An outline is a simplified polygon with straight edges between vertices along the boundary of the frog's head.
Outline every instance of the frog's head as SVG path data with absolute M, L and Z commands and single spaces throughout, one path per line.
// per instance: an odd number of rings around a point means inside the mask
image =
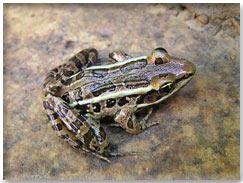
M 163 48 L 157 48 L 147 57 L 147 61 L 151 68 L 153 72 L 150 76 L 149 81 L 150 79 L 150 87 L 152 88 L 146 95 L 144 99 L 141 107 L 144 106 L 158 103 L 164 100 L 186 85 L 193 77 L 195 73 L 195 66 L 191 62 L 184 59 L 173 57 L 169 55 L 167 51 Z

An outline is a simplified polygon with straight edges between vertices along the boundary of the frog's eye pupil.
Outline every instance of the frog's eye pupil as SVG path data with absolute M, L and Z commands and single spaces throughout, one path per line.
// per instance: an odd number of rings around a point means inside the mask
M 163 64 L 163 60 L 160 58 L 156 58 L 155 63 L 156 64 Z

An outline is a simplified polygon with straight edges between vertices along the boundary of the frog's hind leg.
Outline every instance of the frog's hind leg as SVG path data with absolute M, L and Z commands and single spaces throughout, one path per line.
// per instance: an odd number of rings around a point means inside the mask
M 82 152 L 83 153 L 87 153 L 92 155 L 98 158 L 110 163 L 110 160 L 106 157 L 101 155 L 94 152 L 93 152 L 84 146 L 84 144 L 71 132 L 70 132 L 64 124 L 62 120 L 59 118 L 57 113 L 53 111 L 53 110 L 50 105 L 47 101 L 44 101 L 44 105 L 47 113 L 48 118 L 51 122 L 52 127 L 55 132 L 57 135 L 59 137 L 70 144 L 72 147 Z
M 57 67 L 53 69 L 48 73 L 46 77 L 43 85 L 44 89 L 44 93 L 46 96 L 49 92 L 50 93 L 54 95 L 58 95 L 61 90 L 63 86 L 68 85 L 74 81 L 74 79 L 78 79 L 82 78 L 84 69 L 93 65 L 94 65 L 97 60 L 98 56 L 98 53 L 96 49 L 92 48 L 90 49 L 86 49 L 81 51 L 70 58 L 68 62 Z
M 78 114 L 76 110 L 71 108 L 64 100 L 58 97 L 53 96 L 50 94 L 48 94 L 45 99 L 43 103 L 44 107 L 46 110 L 48 117 L 51 121 L 52 127 L 59 137 L 60 137 L 69 143 L 73 147 L 84 152 L 86 152 L 108 162 L 110 161 L 104 154 L 104 152 L 109 151 L 109 144 L 108 139 L 103 129 L 98 122 L 93 120 L 87 116 L 86 117 Z
M 72 147 L 78 148 L 80 143 L 79 143 L 78 139 L 74 136 L 74 134 L 68 131 L 64 125 L 62 121 L 58 115 L 54 110 L 53 112 L 53 107 L 50 105 L 48 101 L 44 101 L 43 104 L 47 114 L 49 120 L 50 120 L 53 131 L 54 130 L 58 137 L 62 138 L 63 139 L 69 143 Z
M 131 58 L 131 56 L 130 56 L 124 52 L 122 51 L 113 51 L 115 52 L 111 52 L 109 55 L 109 59 L 110 58 L 117 62 L 127 60 Z

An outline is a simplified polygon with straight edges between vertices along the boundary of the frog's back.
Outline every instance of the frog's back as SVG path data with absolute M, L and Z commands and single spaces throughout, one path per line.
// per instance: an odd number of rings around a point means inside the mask
M 88 99 L 94 97 L 104 96 L 108 94 L 124 91 L 124 92 L 143 87 L 147 87 L 149 85 L 149 81 L 146 74 L 145 69 L 147 62 L 144 58 L 138 62 L 133 61 L 133 62 L 124 63 L 120 63 L 120 65 L 112 64 L 108 68 L 106 65 L 103 69 L 101 66 L 97 67 L 98 66 L 91 67 L 87 70 L 85 70 L 81 85 L 83 94 L 83 99 Z

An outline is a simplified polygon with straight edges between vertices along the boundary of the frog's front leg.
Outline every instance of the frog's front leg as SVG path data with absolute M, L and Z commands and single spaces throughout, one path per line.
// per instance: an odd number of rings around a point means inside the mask
M 113 51 L 115 52 L 111 52 L 109 55 L 109 59 L 110 58 L 117 62 L 123 61 L 128 59 L 133 58 L 131 56 L 122 51 Z
M 137 120 L 136 118 L 137 118 L 135 114 L 136 111 L 130 108 L 126 108 L 122 109 L 116 114 L 115 121 L 130 134 L 137 134 L 152 126 L 160 124 L 160 122 L 149 122 L 148 119 L 152 113 L 153 109 L 154 108 L 150 107 L 147 113 L 144 118 L 140 121 Z

